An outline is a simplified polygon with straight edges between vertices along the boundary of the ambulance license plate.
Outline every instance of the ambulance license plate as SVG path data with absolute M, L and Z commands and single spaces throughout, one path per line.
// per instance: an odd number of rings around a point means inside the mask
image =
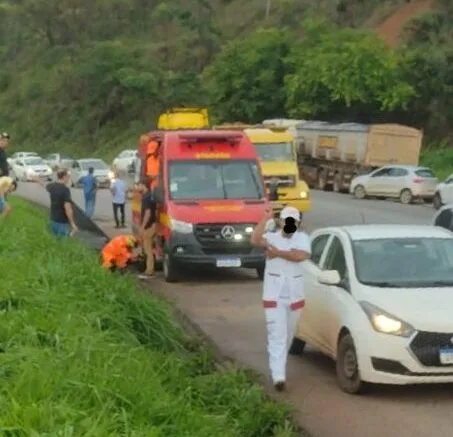
M 449 348 L 447 349 L 441 349 L 440 352 L 440 360 L 441 364 L 445 365 L 449 365 L 453 364 L 453 348 Z
M 234 258 L 232 259 L 217 259 L 216 262 L 216 266 L 219 267 L 240 267 L 241 265 L 241 260 L 238 258 Z

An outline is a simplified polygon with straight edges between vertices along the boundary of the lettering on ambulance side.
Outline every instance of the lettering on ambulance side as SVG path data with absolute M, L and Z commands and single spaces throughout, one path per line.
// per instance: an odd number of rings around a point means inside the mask
M 206 210 L 213 212 L 237 211 L 239 211 L 243 209 L 245 205 L 209 205 L 202 207 Z
M 231 158 L 231 154 L 227 153 L 217 152 L 210 153 L 208 152 L 204 152 L 202 153 L 198 153 L 195 155 L 196 159 L 227 159 Z

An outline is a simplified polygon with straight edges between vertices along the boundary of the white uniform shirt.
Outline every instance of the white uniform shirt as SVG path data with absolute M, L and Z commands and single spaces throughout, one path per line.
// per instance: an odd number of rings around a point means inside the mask
M 302 231 L 296 231 L 291 237 L 286 238 L 282 235 L 280 229 L 276 232 L 267 232 L 263 234 L 263 238 L 271 245 L 280 250 L 286 251 L 295 250 L 301 250 L 311 254 L 311 243 L 307 234 Z M 290 261 L 277 257 L 272 259 L 266 259 L 266 263 L 265 272 L 276 274 L 287 277 L 295 277 L 303 274 L 303 263 L 306 261 L 296 262 Z

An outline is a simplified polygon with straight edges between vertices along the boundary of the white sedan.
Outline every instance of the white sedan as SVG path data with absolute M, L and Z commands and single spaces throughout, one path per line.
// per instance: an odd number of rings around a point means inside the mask
M 12 167 L 12 171 L 17 181 L 18 180 L 25 181 L 29 181 L 33 180 L 36 176 L 50 181 L 52 178 L 52 170 L 41 157 L 25 157 L 25 158 L 17 159 L 13 162 Z
M 117 170 L 124 172 L 129 172 L 134 164 L 138 154 L 136 150 L 129 149 L 121 152 L 113 161 L 112 166 Z
M 370 383 L 396 384 L 453 383 L 453 233 L 441 227 L 393 225 L 359 225 L 319 229 L 312 234 L 312 259 L 306 263 L 305 272 L 306 303 L 291 350 L 293 354 L 302 353 L 306 342 L 335 360 L 338 385 L 347 393 L 356 394 Z

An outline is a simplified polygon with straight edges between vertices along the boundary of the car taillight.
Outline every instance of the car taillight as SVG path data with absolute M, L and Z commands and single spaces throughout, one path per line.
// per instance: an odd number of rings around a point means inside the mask
M 421 183 L 425 180 L 424 179 L 419 177 L 415 177 L 413 180 L 414 183 Z

